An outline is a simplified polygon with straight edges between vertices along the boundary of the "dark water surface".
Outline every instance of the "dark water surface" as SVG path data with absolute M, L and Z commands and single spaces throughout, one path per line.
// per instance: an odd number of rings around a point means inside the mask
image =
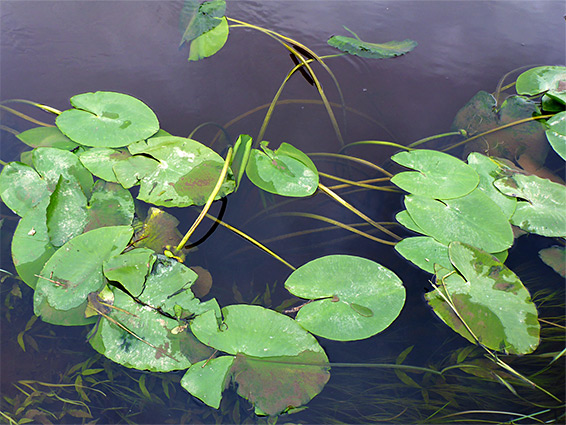
M 418 41 L 418 47 L 406 56 L 383 61 L 344 56 L 327 60 L 343 91 L 346 105 L 358 112 L 347 112 L 345 123 L 339 109 L 335 109 L 346 143 L 363 140 L 386 140 L 407 144 L 424 137 L 448 131 L 455 114 L 478 90 L 494 91 L 501 76 L 521 66 L 565 64 L 565 3 L 561 1 L 228 1 L 227 16 L 277 31 L 304 43 L 320 55 L 337 53 L 325 43 L 330 35 L 349 35 L 341 26 L 346 25 L 366 41 L 379 42 L 409 38 Z M 205 121 L 224 124 L 270 101 L 293 65 L 285 49 L 267 36 L 248 29 L 232 28 L 226 46 L 213 57 L 197 62 L 187 62 L 188 48 L 180 48 L 179 15 L 183 1 L 4 1 L 0 2 L 0 99 L 30 99 L 63 110 L 69 107 L 68 99 L 75 94 L 99 90 L 123 92 L 141 99 L 157 113 L 162 129 L 184 137 Z M 351 254 L 373 259 L 399 274 L 407 290 L 407 301 L 401 316 L 385 332 L 365 341 L 346 343 L 321 341 L 332 362 L 391 363 L 407 346 L 416 346 L 405 363 L 424 366 L 448 356 L 451 350 L 467 344 L 435 319 L 422 298 L 430 288 L 427 275 L 418 272 L 388 247 L 357 238 L 339 229 L 271 242 L 269 246 L 296 266 L 326 254 Z M 421 389 L 402 384 L 391 370 L 336 368 L 326 389 L 309 404 L 310 409 L 279 421 L 302 423 L 366 423 L 391 418 L 409 409 L 395 420 L 403 423 L 424 421 L 435 409 L 427 409 L 428 397 Z M 31 292 L 22 287 L 23 299 L 12 298 L 13 310 L 3 304 L 14 283 L 9 279 L 1 285 L 2 394 L 13 398 L 18 392 L 12 384 L 25 378 L 58 384 L 72 366 L 94 355 L 82 329 L 57 327 L 36 322 L 32 328 L 39 351 L 28 345 L 24 354 L 15 340 L 33 313 Z M 189 263 L 209 268 L 215 281 L 212 293 L 222 306 L 261 297 L 264 305 L 273 308 L 289 297 L 281 285 L 289 273 L 287 268 L 224 229 L 218 230 L 192 255 Z M 215 419 L 209 410 L 190 398 L 178 384 L 169 401 L 159 381 L 147 374 L 149 390 L 162 400 L 161 404 L 127 393 L 92 399 L 92 415 L 102 423 L 126 423 L 126 415 L 133 423 L 177 423 L 192 410 L 191 423 L 240 422 L 251 414 L 245 401 L 226 391 L 225 416 Z M 322 226 L 306 218 L 275 216 L 274 212 L 313 212 L 351 223 L 357 218 L 320 195 L 307 200 L 295 201 L 261 214 L 262 208 L 284 200 L 278 197 L 259 197 L 258 191 L 246 185 L 229 199 L 225 220 L 261 240 Z M 277 146 L 285 140 L 306 152 L 338 152 L 340 145 L 322 105 L 293 101 L 277 107 L 264 139 Z M 547 268 L 533 270 L 538 251 L 546 242 L 533 237 L 510 253 L 509 266 L 525 279 L 560 286 L 560 278 Z M 362 192 L 344 196 L 377 221 L 391 221 L 402 206 L 401 196 Z M 506 410 L 507 390 L 495 383 L 496 399 L 484 394 L 461 395 L 459 410 L 487 408 Z M 378 177 L 375 171 L 317 158 L 316 164 L 322 171 L 355 179 Z M 12 272 L 9 243 L 18 220 L 2 205 L 1 268 Z M 227 129 L 233 139 L 243 132 L 256 137 L 265 113 L 265 108 L 242 118 Z M 316 90 L 297 74 L 288 83 L 281 99 L 319 99 Z M 139 393 L 140 374 L 100 360 L 91 367 L 112 369 L 117 381 Z M 1 131 L 0 160 L 15 161 L 26 147 L 7 131 Z M 354 148 L 349 153 L 383 165 L 393 152 L 392 148 Z M 20 132 L 34 125 L 1 111 L 2 124 Z M 316 68 L 330 101 L 340 102 L 332 80 Z M 197 215 L 194 211 L 173 210 L 186 230 Z M 194 138 L 208 145 L 217 131 L 210 126 L 198 131 Z M 53 119 L 24 105 L 20 109 L 44 121 Z M 213 147 L 221 153 L 226 143 L 218 140 Z M 271 299 L 264 296 L 266 285 L 272 288 Z M 66 415 L 62 422 L 82 421 Z

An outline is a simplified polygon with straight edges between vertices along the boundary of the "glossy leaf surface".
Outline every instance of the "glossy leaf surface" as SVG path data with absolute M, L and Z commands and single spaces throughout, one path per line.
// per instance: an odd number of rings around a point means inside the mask
M 196 363 L 189 368 L 181 380 L 181 384 L 189 393 L 202 401 L 209 406 L 218 409 L 219 407 L 223 392 L 230 380 L 230 370 L 235 358 L 234 356 L 223 356 L 209 360 L 206 360 Z
M 563 111 L 551 118 L 547 122 L 548 128 L 546 131 L 547 138 L 550 144 L 554 150 L 562 159 L 566 160 L 566 111 Z
M 181 42 L 181 45 L 186 42 L 190 42 L 196 38 L 216 27 L 220 23 L 220 19 L 225 15 L 226 4 L 225 0 L 214 0 L 203 2 L 196 0 L 187 0 L 184 4 L 180 16 L 180 25 L 184 31 Z
M 39 147 L 51 147 L 66 150 L 72 150 L 78 146 L 78 144 L 72 141 L 66 136 L 56 127 L 37 127 L 21 132 L 16 137 L 29 146 L 34 148 Z
M 131 156 L 127 150 L 123 149 L 97 148 L 92 148 L 80 154 L 80 161 L 92 174 L 108 182 L 118 182 L 113 170 L 113 166 L 117 163 L 125 160 Z
M 522 73 L 516 80 L 516 89 L 518 94 L 535 95 L 545 92 L 554 93 L 558 94 L 566 91 L 566 67 L 560 66 L 540 66 L 528 70 Z
M 11 162 L 3 167 L 0 177 L 0 193 L 2 200 L 6 206 L 19 216 L 23 217 L 43 200 L 49 198 L 50 194 L 47 183 L 38 173 L 33 167 L 20 162 Z
M 226 17 L 222 17 L 218 25 L 193 40 L 190 45 L 189 61 L 197 61 L 213 55 L 219 51 L 223 47 L 227 40 L 229 32 L 229 28 Z
M 438 264 L 449 270 L 453 268 L 448 255 L 448 246 L 440 243 L 433 238 L 424 236 L 406 238 L 401 241 L 395 246 L 395 250 L 401 254 L 405 258 L 427 272 L 435 274 L 434 264 Z
M 332 255 L 313 260 L 294 271 L 285 282 L 286 289 L 296 296 L 314 301 L 302 306 L 295 319 L 298 323 L 313 334 L 330 339 L 343 341 L 365 339 L 382 331 L 390 325 L 400 313 L 405 301 L 405 290 L 400 279 L 392 272 L 379 264 L 364 258 L 346 255 Z

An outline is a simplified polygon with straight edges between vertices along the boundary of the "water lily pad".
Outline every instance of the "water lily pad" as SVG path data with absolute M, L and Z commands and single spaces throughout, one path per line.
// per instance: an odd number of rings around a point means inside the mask
M 495 180 L 504 176 L 504 170 L 507 169 L 501 162 L 476 152 L 472 152 L 468 156 L 467 160 L 469 165 L 476 170 L 479 176 L 480 180 L 477 188 L 484 193 L 496 203 L 502 210 L 507 218 L 511 217 L 515 210 L 517 202 L 515 198 L 507 196 L 500 192 L 494 185 Z
M 188 330 L 177 332 L 171 332 L 179 327 L 179 322 L 161 314 L 136 302 L 129 296 L 121 291 L 116 289 L 111 303 L 113 307 L 104 312 L 107 317 L 101 317 L 98 328 L 89 340 L 95 350 L 114 361 L 128 367 L 137 369 L 164 372 L 187 369 L 193 362 L 200 361 L 209 357 L 212 351 L 198 342 Z
M 430 150 L 416 150 L 407 152 L 400 152 L 390 158 L 399 164 L 418 171 L 402 172 L 392 177 L 391 182 L 410 193 L 437 199 L 449 199 L 463 196 L 475 189 L 479 181 L 479 177 L 475 170 L 457 158 L 442 152 Z
M 24 143 L 34 148 L 39 147 L 51 147 L 66 150 L 71 150 L 77 147 L 79 145 L 72 141 L 67 137 L 56 127 L 37 127 L 20 133 L 16 136 Z
M 70 240 L 51 256 L 41 271 L 42 278 L 38 280 L 34 296 L 34 311 L 37 316 L 42 316 L 43 320 L 53 324 L 72 325 L 80 325 L 92 322 L 84 317 L 88 294 L 99 290 L 103 287 L 105 282 L 102 272 L 102 265 L 105 260 L 123 251 L 131 238 L 133 231 L 130 226 L 116 226 L 96 229 L 78 236 Z M 66 312 L 75 308 L 76 316 L 69 318 Z
M 95 184 L 87 208 L 88 218 L 88 222 L 83 231 L 86 232 L 101 227 L 127 225 L 131 225 L 134 215 L 134 202 L 130 192 L 118 184 L 107 182 L 99 179 Z
M 492 95 L 481 90 L 462 108 L 458 112 L 452 124 L 452 130 L 464 129 L 470 137 L 522 119 L 528 119 L 541 113 L 536 103 L 522 96 L 512 96 L 508 98 L 499 106 Z M 535 120 L 516 125 L 488 134 L 465 145 L 466 154 L 472 151 L 484 152 L 489 156 L 503 157 L 510 159 L 518 158 L 523 154 L 528 154 L 538 165 L 543 163 L 548 150 L 544 126 Z
M 151 207 L 144 222 L 139 224 L 136 229 L 133 246 L 138 247 L 146 247 L 151 249 L 157 253 L 163 253 L 165 249 L 170 249 L 167 247 L 176 247 L 182 239 L 182 235 L 177 228 L 179 221 L 172 215 L 164 211 L 157 208 Z M 183 248 L 180 252 L 175 254 L 184 260 L 186 252 Z
M 81 163 L 94 175 L 106 181 L 118 183 L 116 176 L 114 173 L 113 166 L 117 163 L 125 160 L 131 156 L 129 152 L 125 149 L 95 148 L 83 152 L 80 156 Z
M 506 195 L 512 196 L 525 200 L 517 202 L 517 207 L 511 219 L 511 223 L 526 231 L 546 236 L 552 236 L 561 237 L 566 236 L 566 202 L 566 186 L 535 176 L 528 176 L 520 174 L 514 174 L 512 176 L 494 181 L 495 186 Z
M 145 248 L 138 248 L 110 258 L 103 263 L 103 272 L 108 280 L 120 282 L 125 289 L 134 297 L 139 297 L 145 288 L 145 281 L 147 276 L 151 270 L 156 258 L 152 250 Z
M 547 138 L 550 144 L 554 150 L 562 159 L 566 160 L 566 111 L 563 111 L 551 118 L 547 122 L 548 128 L 546 131 Z
M 554 270 L 563 277 L 566 277 L 566 249 L 562 246 L 555 246 L 543 249 L 539 251 L 539 256 L 543 262 Z
M 209 57 L 215 54 L 223 47 L 227 40 L 229 32 L 229 26 L 226 17 L 221 17 L 218 25 L 191 41 L 188 61 L 197 61 L 204 58 Z
M 73 141 L 82 145 L 96 147 L 122 147 L 139 140 L 148 138 L 159 130 L 159 124 L 157 118 L 151 109 L 141 101 L 131 96 L 120 93 L 99 91 L 94 93 L 84 93 L 71 97 L 70 102 L 74 108 L 62 112 L 56 119 L 56 126 Z
M 560 66 L 540 66 L 528 70 L 519 75 L 516 81 L 516 89 L 518 94 L 535 95 L 545 92 L 560 96 L 566 96 L 566 67 Z
M 50 196 L 50 192 L 46 181 L 30 166 L 20 162 L 11 162 L 2 169 L 0 176 L 0 195 L 4 204 L 20 217 L 24 216 L 42 201 Z
M 366 58 L 378 59 L 389 58 L 403 55 L 411 51 L 417 46 L 417 42 L 409 39 L 401 41 L 391 41 L 383 43 L 373 43 L 362 41 L 357 35 L 346 28 L 349 31 L 355 36 L 355 38 L 344 36 L 333 36 L 326 42 L 331 46 L 336 48 L 343 52 L 354 55 Z
M 431 236 L 439 242 L 446 245 L 453 241 L 459 241 L 467 243 L 489 252 L 497 252 L 506 250 L 513 245 L 513 234 L 510 223 L 501 209 L 486 195 L 481 191 L 477 189 L 464 197 L 440 201 L 414 195 L 405 196 L 405 205 L 410 215 L 418 226 L 422 229 L 425 235 Z
M 528 291 L 517 276 L 503 264 L 490 254 L 468 245 L 453 241 L 449 246 L 450 261 L 462 275 L 453 273 L 446 277 L 444 273 L 437 274 L 437 284 L 440 288 L 426 294 L 427 300 L 437 315 L 454 330 L 471 342 L 475 342 L 474 338 L 439 293 L 440 290 L 452 301 L 458 313 L 481 343 L 491 349 L 513 354 L 526 354 L 532 352 L 538 346 L 540 329 L 537 311 Z
M 407 210 L 403 210 L 396 214 L 396 220 L 402 225 L 408 229 L 414 232 L 418 233 L 425 234 L 425 233 L 414 221 L 410 215 Z
M 395 250 L 401 254 L 405 258 L 427 272 L 435 274 L 434 264 L 438 264 L 449 270 L 453 269 L 448 253 L 448 246 L 441 243 L 430 237 L 421 236 L 406 238 L 401 241 L 395 246 Z
M 295 148 L 286 147 L 282 144 L 283 147 L 273 151 L 267 147 L 268 142 L 262 142 L 262 146 L 263 152 L 257 149 L 252 149 L 249 162 L 246 169 L 246 173 L 251 182 L 262 189 L 268 192 L 284 196 L 303 197 L 312 195 L 317 190 L 319 179 L 318 174 L 312 163 L 305 163 L 304 160 L 297 159 L 298 155 Z
M 193 364 L 187 371 L 181 380 L 181 385 L 192 395 L 200 399 L 207 405 L 217 409 L 219 408 L 223 391 L 227 386 L 231 377 L 230 370 L 235 358 L 234 356 L 222 356 L 210 360 L 206 360 Z
M 295 320 L 303 327 L 316 335 L 330 339 L 343 341 L 364 339 L 381 332 L 391 324 L 399 314 L 405 302 L 405 290 L 400 279 L 392 272 L 379 264 L 364 258 L 345 255 L 332 255 L 313 260 L 294 271 L 285 282 L 285 288 L 294 295 L 311 300 L 316 300 L 305 305 L 300 309 Z
M 295 356 L 306 350 L 318 352 L 324 352 L 314 337 L 295 321 L 289 317 L 257 305 L 232 305 L 221 309 L 223 321 L 220 325 L 214 312 L 209 311 L 196 317 L 191 323 L 191 329 L 196 337 L 206 345 L 229 354 L 242 354 L 255 357 Z
M 35 288 L 38 279 L 36 275 L 39 275 L 45 264 L 57 249 L 51 244 L 48 233 L 46 223 L 46 209 L 48 202 L 48 198 L 45 198 L 42 202 L 31 209 L 27 213 L 20 221 L 17 226 L 12 239 L 12 259 L 17 272 L 21 279 L 31 288 Z
M 180 26 L 184 32 L 182 38 L 180 45 L 191 41 L 214 28 L 220 23 L 220 19 L 224 16 L 226 8 L 226 4 L 225 0 L 213 0 L 202 2 L 195 0 L 186 0 L 180 13 Z
M 139 199 L 154 205 L 180 207 L 205 204 L 218 180 L 224 161 L 216 152 L 195 140 L 171 136 L 148 138 L 145 149 L 138 145 L 137 150 L 140 154 L 149 155 L 156 160 L 139 155 L 135 155 L 122 162 L 115 164 L 113 168 L 118 180 L 126 187 L 130 187 L 138 179 L 140 183 Z M 234 190 L 234 183 L 233 176 L 229 173 L 216 199 L 226 196 Z M 135 169 L 138 174 L 132 178 L 132 173 Z
M 59 181 L 50 199 L 50 202 L 47 208 L 47 225 L 49 237 L 52 244 L 58 248 L 74 237 L 82 233 L 88 222 L 87 199 L 76 179 L 72 178 L 68 179 L 61 175 Z

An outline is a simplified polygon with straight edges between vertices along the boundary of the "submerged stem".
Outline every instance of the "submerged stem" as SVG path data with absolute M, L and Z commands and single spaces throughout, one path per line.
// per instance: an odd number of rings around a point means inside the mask
M 0 108 L 5 110 L 21 118 L 36 124 L 47 127 L 55 127 L 54 125 L 46 123 L 43 122 L 35 119 L 27 115 L 9 107 L 0 104 Z

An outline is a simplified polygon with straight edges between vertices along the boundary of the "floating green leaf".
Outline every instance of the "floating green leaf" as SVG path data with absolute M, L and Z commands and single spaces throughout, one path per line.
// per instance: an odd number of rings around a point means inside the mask
M 71 150 L 77 147 L 79 145 L 72 141 L 67 137 L 56 127 L 37 127 L 20 133 L 16 136 L 24 143 L 34 148 L 39 147 L 51 147 L 66 150 Z
M 46 224 L 46 209 L 48 202 L 48 198 L 44 198 L 42 202 L 31 209 L 26 214 L 20 221 L 14 233 L 12 241 L 12 259 L 17 272 L 24 282 L 32 288 L 35 288 L 38 279 L 36 275 L 39 275 L 45 264 L 57 249 L 50 242 Z
M 535 95 L 545 92 L 556 100 L 561 99 L 562 104 L 566 103 L 566 67 L 562 66 L 540 66 L 528 70 L 519 75 L 516 81 L 516 89 L 518 94 Z
M 191 329 L 196 337 L 203 343 L 216 349 L 231 354 L 242 354 L 255 357 L 295 356 L 306 350 L 318 352 L 323 352 L 316 339 L 295 321 L 289 317 L 257 305 L 232 305 L 222 308 L 223 322 L 219 325 L 216 315 L 213 311 L 209 311 L 196 317 L 191 323 Z
M 535 115 L 540 115 L 539 107 L 533 101 L 521 96 L 512 96 L 506 99 L 502 104 L 498 105 L 495 98 L 487 92 L 480 91 L 462 108 L 458 112 L 452 124 L 452 130 L 465 129 L 469 137 L 524 119 L 530 120 Z M 529 155 L 536 164 L 543 164 L 548 150 L 544 126 L 536 120 L 532 120 L 487 134 L 477 140 L 471 141 L 465 145 L 467 152 L 475 151 L 484 152 L 488 155 L 513 159 L 518 158 L 523 154 Z
M 425 234 L 425 233 L 414 221 L 410 215 L 407 210 L 403 210 L 396 214 L 396 220 L 402 225 L 408 229 L 414 232 L 418 233 Z
M 539 256 L 543 262 L 554 270 L 563 277 L 566 277 L 566 249 L 562 246 L 555 246 L 543 249 L 539 251 Z
M 128 295 L 116 289 L 113 293 L 113 298 L 109 304 L 117 308 L 109 308 L 103 313 L 111 319 L 102 316 L 98 328 L 92 336 L 90 342 L 94 349 L 114 361 L 128 367 L 145 370 L 164 372 L 187 369 L 192 363 L 209 357 L 212 350 L 199 343 L 188 330 L 171 332 L 179 327 L 180 323 L 154 310 L 136 302 Z
M 547 121 L 548 128 L 546 132 L 547 139 L 554 150 L 562 159 L 566 160 L 566 111 L 563 111 L 558 114 L 554 116 Z
M 399 164 L 418 171 L 402 172 L 392 177 L 391 182 L 408 192 L 417 195 L 438 199 L 449 199 L 463 196 L 475 189 L 479 181 L 479 177 L 473 168 L 457 158 L 442 152 L 430 150 L 415 150 L 407 152 L 400 152 L 390 158 Z
M 2 169 L 0 176 L 0 193 L 2 200 L 8 208 L 21 217 L 23 217 L 43 200 L 50 196 L 50 192 L 46 181 L 30 166 L 20 162 L 11 162 Z
M 189 61 L 197 61 L 204 58 L 209 57 L 215 54 L 223 47 L 227 40 L 229 32 L 229 26 L 226 17 L 222 17 L 218 25 L 193 40 L 190 45 Z
M 125 187 L 130 187 L 139 180 L 141 187 L 137 198 L 154 205 L 180 207 L 205 204 L 219 177 L 224 161 L 216 152 L 195 140 L 171 136 L 149 138 L 144 149 L 141 145 L 136 148 L 138 154 L 114 165 L 113 169 L 119 181 Z M 230 172 L 216 199 L 220 199 L 233 191 L 235 187 L 233 177 Z M 149 158 L 140 154 L 149 155 L 156 160 Z M 137 175 L 131 175 L 137 171 Z
M 114 183 L 98 180 L 95 184 L 87 208 L 88 218 L 88 222 L 83 231 L 86 232 L 96 228 L 110 226 L 131 225 L 134 215 L 134 202 L 130 192 L 119 185 Z
M 134 297 L 139 297 L 145 288 L 145 281 L 147 276 L 151 270 L 156 258 L 152 250 L 145 248 L 138 248 L 110 258 L 103 263 L 103 273 L 109 281 L 115 281 L 120 282 L 125 289 Z
M 148 138 L 159 130 L 159 124 L 157 118 L 151 109 L 141 101 L 131 96 L 120 93 L 99 91 L 94 93 L 84 93 L 71 97 L 70 102 L 74 108 L 62 112 L 56 119 L 56 126 L 73 141 L 82 145 L 97 147 L 122 147 L 139 140 Z
M 252 143 L 252 138 L 248 135 L 241 134 L 234 145 L 234 151 L 233 158 L 231 162 L 230 166 L 235 177 L 236 186 L 236 190 L 240 183 L 245 171 L 250 155 Z
M 514 273 L 490 254 L 468 245 L 453 241 L 449 246 L 450 259 L 455 268 L 462 274 L 448 274 L 441 272 L 437 273 L 437 284 L 439 288 L 426 295 L 427 300 L 437 315 L 454 330 L 472 342 L 476 341 L 460 320 L 460 316 L 482 344 L 491 349 L 513 354 L 526 354 L 532 352 L 538 346 L 540 328 L 537 311 L 528 291 Z M 439 292 L 440 291 L 451 301 L 458 312 L 459 318 Z
M 252 149 L 249 162 L 246 169 L 246 173 L 251 182 L 260 188 L 268 192 L 284 196 L 303 197 L 312 195 L 317 190 L 319 179 L 318 174 L 312 161 L 306 162 L 302 155 L 307 156 L 290 145 L 283 143 L 279 149 L 273 151 L 267 147 L 268 142 L 262 142 L 263 153 L 257 149 Z
M 434 265 L 438 264 L 451 271 L 452 267 L 448 254 L 448 246 L 441 243 L 430 237 L 421 236 L 406 238 L 396 244 L 395 249 L 398 252 L 405 258 L 424 270 L 430 273 L 435 273 Z
M 417 46 L 417 42 L 409 39 L 401 41 L 391 41 L 383 43 L 371 43 L 363 41 L 353 32 L 344 27 L 347 30 L 353 34 L 355 38 L 344 36 L 333 36 L 326 42 L 331 46 L 336 48 L 343 52 L 354 55 L 366 58 L 378 59 L 389 58 L 403 55 L 411 51 Z
M 566 201 L 566 186 L 536 176 L 515 174 L 509 177 L 497 180 L 493 183 L 504 194 L 522 199 L 517 204 L 516 210 L 511 218 L 511 223 L 526 231 L 546 236 L 552 236 L 561 237 L 566 236 Z
M 103 287 L 105 282 L 102 272 L 102 263 L 107 259 L 123 251 L 131 238 L 133 231 L 130 226 L 116 226 L 96 229 L 78 236 L 70 240 L 51 256 L 41 271 L 42 278 L 37 282 L 34 298 L 34 312 L 48 323 L 66 325 L 82 325 L 93 321 L 84 317 L 88 294 L 99 290 Z M 74 310 L 72 315 L 67 314 L 70 310 Z
M 186 42 L 190 42 L 196 38 L 216 27 L 220 23 L 220 19 L 225 15 L 226 4 L 225 0 L 213 0 L 202 2 L 195 0 L 187 0 L 184 4 L 180 16 L 180 25 L 184 33 L 180 45 Z
M 469 165 L 476 170 L 479 176 L 480 180 L 477 188 L 484 193 L 496 203 L 502 210 L 507 218 L 511 217 L 515 210 L 517 202 L 515 198 L 504 195 L 493 185 L 496 179 L 504 176 L 504 170 L 507 169 L 501 162 L 476 152 L 471 152 L 467 159 Z
M 218 409 L 219 407 L 223 392 L 229 382 L 230 376 L 230 370 L 235 358 L 234 356 L 222 356 L 210 360 L 206 360 L 193 364 L 188 370 L 181 380 L 181 385 L 192 395 L 200 399 L 209 406 Z
M 313 334 L 330 339 L 343 341 L 364 339 L 379 333 L 389 326 L 399 314 L 405 301 L 405 290 L 400 279 L 392 272 L 379 264 L 364 258 L 345 255 L 332 255 L 313 260 L 294 271 L 285 282 L 285 288 L 294 295 L 311 300 L 316 300 L 301 307 L 295 319 L 298 323 Z
M 127 150 L 123 149 L 97 148 L 94 148 L 83 152 L 80 156 L 81 163 L 94 175 L 106 181 L 118 183 L 118 181 L 113 170 L 113 166 L 117 163 L 125 160 L 131 156 Z
M 405 205 L 411 217 L 423 231 L 425 235 L 431 236 L 439 242 L 446 245 L 453 241 L 459 241 L 471 244 L 489 252 L 497 252 L 507 250 L 513 243 L 513 233 L 507 218 L 500 208 L 486 195 L 481 191 L 477 189 L 464 197 L 440 201 L 414 195 L 405 196 Z

